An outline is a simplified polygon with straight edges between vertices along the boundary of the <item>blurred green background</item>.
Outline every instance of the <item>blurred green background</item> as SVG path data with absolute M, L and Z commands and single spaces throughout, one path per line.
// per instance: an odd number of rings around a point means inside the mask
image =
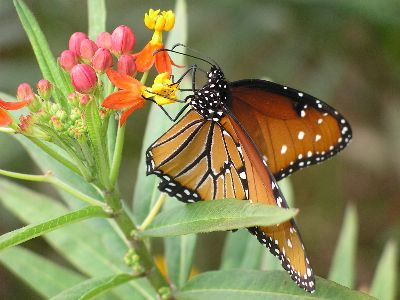
M 301 210 L 297 220 L 316 274 L 326 277 L 335 247 L 346 205 L 351 202 L 357 205 L 360 227 L 357 263 L 357 288 L 364 288 L 369 285 L 385 241 L 390 238 L 398 240 L 400 233 L 400 31 L 400 2 L 394 0 L 344 1 L 218 1 L 204 0 L 200 1 L 188 1 L 188 14 L 189 28 L 188 45 L 213 58 L 220 64 L 229 80 L 267 77 L 274 81 L 302 90 L 328 102 L 345 115 L 353 127 L 354 140 L 343 153 L 321 165 L 304 170 L 292 176 L 296 204 Z M 10 0 L 1 0 L 0 5 L 0 91 L 14 95 L 18 84 L 24 81 L 34 85 L 41 77 L 29 43 Z M 56 56 L 67 47 L 69 36 L 76 31 L 87 31 L 87 9 L 84 1 L 25 0 L 36 16 Z M 151 37 L 151 32 L 143 26 L 143 15 L 150 7 L 167 9 L 174 8 L 174 1 L 107 1 L 108 15 L 107 29 L 111 30 L 122 23 L 134 29 L 137 39 L 135 51 L 140 50 Z M 142 136 L 148 108 L 134 114 L 128 122 L 127 136 L 121 180 L 124 199 L 131 200 Z M 39 172 L 19 144 L 0 133 L 0 169 L 31 173 Z M 201 235 L 197 246 L 195 264 L 200 271 L 217 268 L 224 234 Z M 0 299 L 35 299 L 34 295 L 13 275 L 0 265 Z M 0 206 L 0 234 L 22 225 Z M 24 244 L 44 255 L 60 260 L 40 238 Z M 43 184 L 26 184 L 33 188 L 54 194 L 53 190 Z

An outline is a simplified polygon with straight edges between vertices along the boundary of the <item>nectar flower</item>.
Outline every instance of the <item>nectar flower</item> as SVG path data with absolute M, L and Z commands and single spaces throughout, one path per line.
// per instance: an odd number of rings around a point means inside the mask
M 61 54 L 59 58 L 58 57 L 58 62 L 63 69 L 68 72 L 76 65 L 78 64 L 78 58 L 74 51 L 68 50 L 64 50 Z
M 155 31 L 150 42 L 146 45 L 142 51 L 137 54 L 136 64 L 138 72 L 144 72 L 150 69 L 153 65 L 155 63 L 158 73 L 162 73 L 167 72 L 171 75 L 171 66 L 174 65 L 171 59 L 166 51 L 161 51 L 154 54 L 154 52 L 163 48 L 164 48 L 162 37 L 162 32 L 171 30 L 173 28 L 175 20 L 175 14 L 171 11 L 164 11 L 160 13 L 160 10 L 156 10 L 150 9 L 146 15 L 145 13 L 144 24 L 150 29 Z
M 80 46 L 82 41 L 86 39 L 88 39 L 88 37 L 85 33 L 81 32 L 76 32 L 72 34 L 69 40 L 69 50 L 73 51 L 75 54 L 79 56 L 80 54 Z
M 20 101 L 27 101 L 29 102 L 35 98 L 34 94 L 29 84 L 27 83 L 20 83 L 17 89 L 17 99 Z
M 44 100 L 48 100 L 50 97 L 52 93 L 52 85 L 48 80 L 42 79 L 37 83 L 36 87 L 38 93 Z
M 116 27 L 111 36 L 111 46 L 113 53 L 114 53 L 118 56 L 122 54 L 127 54 L 131 52 L 133 50 L 135 42 L 135 37 L 134 33 L 130 27 L 123 25 Z
M 5 110 L 17 110 L 29 104 L 30 100 L 25 100 L 17 102 L 8 102 L 1 99 L 0 100 L 0 126 L 6 126 L 12 123 L 12 119 Z
M 72 68 L 70 75 L 72 84 L 78 92 L 85 94 L 90 92 L 93 91 L 97 84 L 97 77 L 95 72 L 92 67 L 86 64 L 78 64 Z
M 136 72 L 136 66 L 134 58 L 130 55 L 124 54 L 118 59 L 117 68 L 117 69 L 119 73 L 131 76 L 134 76 Z
M 130 76 L 122 74 L 118 72 L 111 69 L 108 69 L 106 72 L 108 77 L 113 84 L 121 90 L 113 93 L 108 96 L 104 101 L 102 105 L 103 107 L 111 109 L 124 109 L 120 119 L 120 127 L 124 124 L 128 116 L 135 111 L 135 110 L 144 106 L 145 100 L 142 96 L 142 91 L 144 90 L 144 86 L 137 80 Z
M 111 35 L 109 32 L 102 32 L 97 36 L 96 41 L 96 43 L 99 48 L 111 49 L 112 42 L 110 41 L 112 40 Z
M 179 87 L 179 84 L 175 84 L 170 80 L 170 76 L 168 72 L 157 75 L 151 88 L 146 88 L 142 95 L 146 98 L 153 98 L 158 105 L 162 105 L 171 103 L 175 102 L 176 98 L 176 92 Z
M 94 69 L 98 72 L 103 72 L 112 66 L 113 60 L 112 61 L 112 56 L 109 50 L 104 48 L 99 48 L 95 53 L 92 59 L 92 65 Z

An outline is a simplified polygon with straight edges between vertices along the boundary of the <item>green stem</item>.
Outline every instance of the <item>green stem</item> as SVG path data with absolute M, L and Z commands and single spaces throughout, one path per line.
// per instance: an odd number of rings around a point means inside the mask
M 145 84 L 146 83 L 149 72 L 147 71 L 145 72 L 144 72 L 140 81 L 144 86 Z
M 0 132 L 6 133 L 9 134 L 15 134 L 16 132 L 14 129 L 6 127 L 0 127 Z
M 154 219 L 156 215 L 157 215 L 164 204 L 166 199 L 166 195 L 165 193 L 161 193 L 158 199 L 153 207 L 149 213 L 146 217 L 142 224 L 137 228 L 141 231 L 142 231 L 148 227 Z
M 124 123 L 122 126 L 118 126 L 118 128 L 115 147 L 111 168 L 110 175 L 111 186 L 115 186 L 116 182 L 117 182 L 121 163 L 123 149 L 124 143 L 125 129 L 126 127 Z
M 0 169 L 0 175 L 3 175 L 9 177 L 28 181 L 39 182 L 44 182 L 52 184 L 55 186 L 68 193 L 80 200 L 92 205 L 100 206 L 105 207 L 104 203 L 93 198 L 77 190 L 63 182 L 58 179 L 50 172 L 44 175 L 35 175 L 13 172 Z

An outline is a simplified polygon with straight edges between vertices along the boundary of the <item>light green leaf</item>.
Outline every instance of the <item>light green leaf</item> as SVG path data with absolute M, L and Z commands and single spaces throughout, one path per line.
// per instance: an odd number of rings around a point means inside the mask
M 385 300 L 392 300 L 396 299 L 397 285 L 398 261 L 398 257 L 397 244 L 393 241 L 389 241 L 386 245 L 383 253 L 379 261 L 373 280 L 370 291 L 370 294 L 380 299 Z
M 0 236 L 0 251 L 5 249 L 19 244 L 44 234 L 58 229 L 67 225 L 81 221 L 89 218 L 100 217 L 108 217 L 108 215 L 101 206 L 88 206 L 79 210 L 65 214 L 61 216 L 54 218 L 42 223 L 29 225 L 19 229 L 12 231 Z
M 106 292 L 129 281 L 136 278 L 129 274 L 119 274 L 117 275 L 113 275 L 100 278 L 95 278 L 87 280 L 64 291 L 50 299 L 52 300 L 86 300 L 94 298 L 101 294 Z
M 67 96 L 72 90 L 70 82 L 68 80 L 57 64 L 53 55 L 48 45 L 47 41 L 36 20 L 33 14 L 22 0 L 14 0 L 14 5 L 15 7 L 21 22 L 27 34 L 38 62 L 40 68 L 44 78 L 55 84 L 59 88 L 54 91 L 55 99 L 63 106 L 65 106 Z
M 177 300 L 201 300 L 205 299 L 222 300 L 240 300 L 244 299 L 249 300 L 289 300 L 312 299 L 329 299 L 352 300 L 375 299 L 365 294 L 354 291 L 330 281 L 321 278 L 317 278 L 316 285 L 316 293 L 310 294 L 301 289 L 291 280 L 289 275 L 283 271 L 263 271 L 230 270 L 228 271 L 218 271 L 202 273 L 188 282 L 176 295 Z
M 147 121 L 137 173 L 134 193 L 133 198 L 133 210 L 135 218 L 138 223 L 142 223 L 146 216 L 157 200 L 160 193 L 157 187 L 159 181 L 156 175 L 146 176 L 146 159 L 145 155 L 147 148 L 166 132 L 173 124 L 164 113 L 157 105 L 152 104 L 150 110 Z M 178 42 L 185 44 L 187 40 L 187 12 L 185 0 L 178 0 L 175 8 L 176 22 L 173 30 L 168 33 L 168 38 L 166 43 L 166 47 L 170 47 Z M 176 103 L 166 107 L 171 116 L 175 116 L 183 106 Z M 185 65 L 185 57 L 182 55 L 174 55 L 172 58 L 175 64 L 180 65 Z M 175 68 L 173 73 L 177 76 L 185 70 Z M 180 50 L 185 53 L 185 47 Z
M 102 32 L 106 31 L 106 5 L 105 0 L 89 0 L 87 1 L 88 7 L 88 34 L 90 39 L 95 40 L 97 35 Z
M 297 213 L 297 209 L 284 209 L 268 205 L 253 203 L 248 201 L 232 199 L 222 199 L 224 200 L 202 201 L 188 205 L 182 206 L 160 213 L 142 234 L 144 236 L 152 236 L 157 237 L 183 235 L 185 234 L 207 232 L 229 230 L 259 225 L 266 226 L 277 224 L 292 218 Z
M 84 280 L 86 278 L 81 275 L 32 252 L 21 247 L 14 247 L 0 252 L 0 263 L 24 281 L 28 285 L 36 291 L 42 296 L 47 299 L 72 286 Z
M 349 205 L 346 210 L 344 220 L 337 245 L 328 278 L 333 281 L 350 288 L 353 288 L 355 279 L 356 250 L 358 230 L 357 212 L 354 206 Z
M 229 232 L 226 238 L 222 255 L 221 268 L 222 270 L 237 269 L 260 269 L 261 264 L 264 253 L 269 252 L 266 247 L 260 244 L 255 236 L 250 233 L 247 229 L 241 229 L 236 232 L 230 233 Z

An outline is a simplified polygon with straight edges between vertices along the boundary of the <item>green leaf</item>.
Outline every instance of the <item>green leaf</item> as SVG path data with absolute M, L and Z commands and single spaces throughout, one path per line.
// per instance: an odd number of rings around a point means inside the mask
M 88 7 L 88 34 L 90 39 L 95 40 L 98 34 L 102 32 L 106 31 L 106 4 L 104 0 L 89 0 L 87 1 Z
M 129 274 L 119 274 L 117 275 L 113 275 L 100 278 L 95 278 L 87 280 L 64 291 L 50 299 L 52 300 L 86 300 L 91 299 L 114 288 L 127 282 L 134 279 L 135 277 Z
M 173 124 L 156 104 L 152 104 L 150 110 L 147 121 L 137 173 L 134 193 L 133 198 L 133 210 L 135 218 L 141 224 L 158 198 L 160 193 L 157 188 L 159 181 L 158 177 L 154 175 L 150 176 L 146 176 L 146 159 L 145 155 L 147 148 L 166 132 Z M 166 44 L 167 48 L 179 42 L 185 44 L 187 40 L 187 9 L 185 0 L 178 0 L 174 11 L 176 16 L 176 22 L 173 30 L 168 33 L 168 38 Z M 174 105 L 167 106 L 166 108 L 173 117 L 181 110 L 182 106 L 176 102 Z M 174 55 L 172 58 L 175 64 L 180 65 L 185 65 L 185 57 L 182 55 Z M 174 73 L 177 77 L 183 70 L 175 68 Z M 183 48 L 179 50 L 184 53 L 186 49 Z
M 236 232 L 228 233 L 228 236 L 226 238 L 222 255 L 221 268 L 219 268 L 223 270 L 236 269 L 260 269 L 261 264 L 264 253 L 269 252 L 266 247 L 260 244 L 255 236 L 250 233 L 247 229 L 241 229 Z
M 373 280 L 370 291 L 370 295 L 377 297 L 378 299 L 391 300 L 396 299 L 397 285 L 398 261 L 398 257 L 397 244 L 393 241 L 389 241 L 386 245 L 383 253 L 379 261 Z
M 258 225 L 263 226 L 278 224 L 291 218 L 297 213 L 297 209 L 284 209 L 268 205 L 253 203 L 248 201 L 232 199 L 222 199 L 224 200 L 202 201 L 188 205 L 182 206 L 160 213 L 142 234 L 144 236 L 150 236 L 157 237 L 183 235 L 185 234 L 206 232 L 230 230 Z
M 81 275 L 32 252 L 21 247 L 14 247 L 1 252 L 0 255 L 0 262 L 8 269 L 24 281 L 28 285 L 36 291 L 42 296 L 47 299 L 72 286 L 86 279 Z
M 105 141 L 101 133 L 102 122 L 100 117 L 99 112 L 96 101 L 92 100 L 86 106 L 86 122 L 89 135 L 92 147 L 93 155 L 95 159 L 98 175 L 102 184 L 108 189 L 111 189 L 109 178 L 109 169 L 107 149 Z
M 61 254 L 65 258 L 78 270 L 90 277 L 107 276 L 114 272 L 116 274 L 128 272 L 129 268 L 124 264 L 122 258 L 126 253 L 128 248 L 126 244 L 121 245 L 122 241 L 116 233 L 112 231 L 108 222 L 104 219 L 96 219 L 94 220 L 87 220 L 80 224 L 74 224 L 49 233 L 43 236 L 50 245 Z M 4 179 L 0 179 L 0 203 L 24 223 L 37 223 L 45 221 L 55 215 L 60 215 L 68 213 L 68 209 L 53 199 L 41 194 L 36 193 Z M 120 299 L 124 299 L 129 295 L 135 299 L 154 299 L 155 292 L 151 287 L 146 279 L 138 279 L 118 288 L 117 290 L 113 290 L 113 294 L 118 295 Z
M 66 98 L 72 90 L 70 82 L 68 80 L 57 64 L 53 55 L 49 47 L 46 39 L 40 27 L 33 14 L 22 0 L 14 0 L 14 5 L 25 31 L 26 31 L 44 78 L 55 84 L 62 92 L 62 94 L 59 90 L 55 89 L 54 93 L 55 98 L 62 106 L 66 107 Z
M 353 300 L 374 299 L 368 295 L 348 289 L 335 283 L 318 277 L 316 283 L 316 292 L 312 294 L 308 293 L 296 286 L 287 273 L 282 271 L 258 271 L 231 270 L 227 271 L 218 271 L 202 273 L 188 282 L 176 295 L 177 300 L 199 300 L 207 299 L 220 300 L 218 299 L 240 300 L 244 299 L 249 300 L 289 300 L 312 299 L 330 299 Z
M 333 260 L 328 278 L 333 281 L 350 288 L 353 288 L 355 279 L 356 249 L 357 242 L 358 228 L 357 213 L 355 207 L 351 205 L 349 205 L 346 210 L 344 220 L 335 252 Z
M 108 215 L 101 206 L 88 206 L 79 210 L 54 218 L 42 223 L 29 225 L 19 229 L 12 231 L 0 236 L 0 251 L 5 249 L 19 244 L 44 234 L 58 229 L 64 226 L 77 222 L 90 218 L 99 217 L 108 217 Z

